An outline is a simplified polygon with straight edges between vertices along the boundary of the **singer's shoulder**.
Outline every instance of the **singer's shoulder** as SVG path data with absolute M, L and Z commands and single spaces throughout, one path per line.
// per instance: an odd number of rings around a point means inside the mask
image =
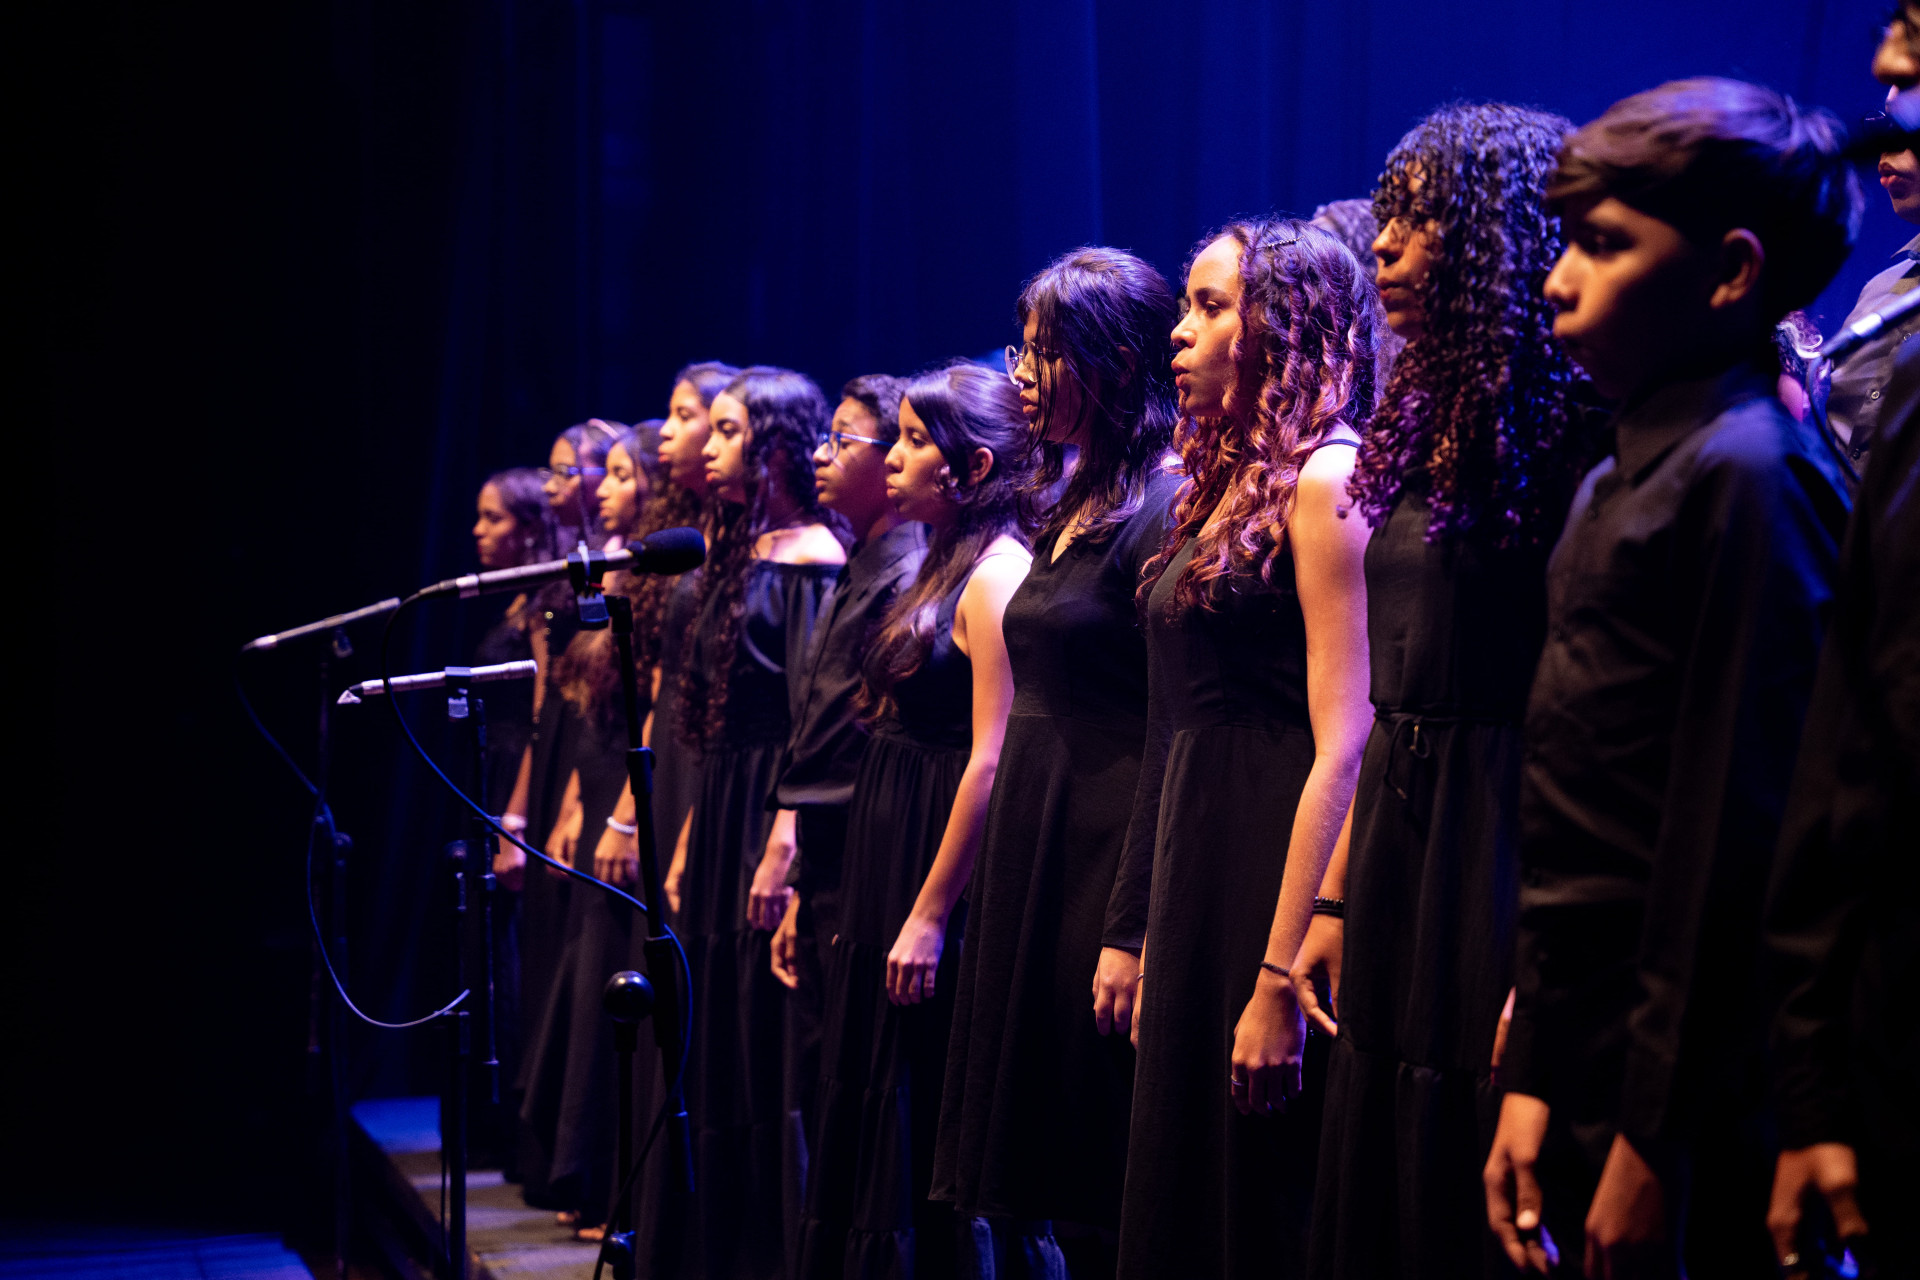
M 809 524 L 789 528 L 769 531 L 758 538 L 755 545 L 755 557 L 779 563 L 827 565 L 838 565 L 846 562 L 845 550 L 833 530 L 823 524 Z

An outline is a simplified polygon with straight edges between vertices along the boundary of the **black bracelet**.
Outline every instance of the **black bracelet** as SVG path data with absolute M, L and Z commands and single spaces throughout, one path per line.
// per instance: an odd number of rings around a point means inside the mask
M 1313 902 L 1312 914 L 1328 916 L 1339 919 L 1344 919 L 1345 909 L 1345 900 L 1340 898 L 1334 898 L 1316 897 Z
M 1272 962 L 1263 960 L 1260 964 L 1261 969 L 1281 977 L 1291 979 L 1289 970 Z

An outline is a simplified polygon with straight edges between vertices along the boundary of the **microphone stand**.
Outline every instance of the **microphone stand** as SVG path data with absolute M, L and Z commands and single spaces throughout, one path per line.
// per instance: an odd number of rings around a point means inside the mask
M 496 840 L 488 824 L 469 814 L 470 837 L 457 847 L 454 876 L 456 986 L 466 988 L 471 937 L 469 888 L 476 882 L 479 890 L 479 949 L 484 993 L 483 1044 L 489 1114 L 496 1112 L 500 1102 L 500 1066 L 497 1054 L 496 964 L 494 922 L 497 882 L 492 866 Z M 446 1154 L 449 1188 L 446 1232 L 447 1274 L 455 1280 L 465 1280 L 468 1273 L 466 1176 L 470 1163 L 470 1108 L 472 1037 L 470 1014 L 464 1008 L 454 1013 L 451 1071 L 442 1124 L 442 1148 Z M 483 811 L 489 809 L 486 724 L 483 698 L 471 694 L 470 668 L 446 668 L 448 721 L 456 728 L 466 727 L 473 761 L 473 795 Z
M 669 1159 L 686 1191 L 693 1191 L 689 1119 L 679 1070 L 683 1052 L 681 1001 L 691 995 L 680 991 L 673 948 L 659 919 L 665 907 L 652 817 L 652 751 L 641 745 L 642 721 L 634 663 L 632 602 L 622 594 L 604 596 L 615 642 L 628 734 L 627 766 L 637 825 L 638 868 L 644 900 L 648 905 L 644 956 L 652 981 L 654 1000 L 652 1024 L 667 1093 L 665 1106 L 669 1121 Z M 632 1190 L 636 1170 L 621 1168 L 628 1187 L 624 1202 L 615 1208 L 604 1245 L 604 1255 L 612 1260 L 616 1280 L 626 1280 L 634 1274 Z M 618 1221 L 622 1230 L 612 1230 L 612 1221 Z
M 345 1009 L 329 997 L 324 963 L 316 948 L 311 958 L 310 991 L 309 1055 L 324 1059 L 329 1103 L 327 1138 L 332 1187 L 332 1234 L 337 1273 L 345 1276 L 351 1236 L 351 1184 L 347 1127 L 347 1025 Z M 316 729 L 316 764 L 314 784 L 323 797 L 329 784 L 331 757 L 331 722 L 333 709 L 332 664 L 349 658 L 354 652 L 343 626 L 334 626 L 328 642 L 320 648 L 317 663 L 319 702 Z M 313 821 L 322 828 L 316 835 L 328 837 L 329 901 L 332 952 L 343 970 L 347 963 L 347 857 L 353 847 L 351 837 L 336 829 L 325 811 L 313 815 Z

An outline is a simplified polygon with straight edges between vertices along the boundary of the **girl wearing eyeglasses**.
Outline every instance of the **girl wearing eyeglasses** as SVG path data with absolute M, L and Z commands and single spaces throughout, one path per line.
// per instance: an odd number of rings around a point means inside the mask
M 928 550 L 918 576 L 893 602 L 866 654 L 861 698 L 872 729 L 849 804 L 836 935 L 826 955 L 818 1140 L 811 1159 L 797 1274 L 805 1280 L 850 1276 L 949 1277 L 954 1272 L 952 1207 L 928 1200 L 933 1140 L 953 1002 L 953 980 L 966 913 L 963 899 L 981 840 L 1014 690 L 1001 624 L 1007 601 L 1024 579 L 1030 558 L 1022 528 L 1032 451 L 1015 392 L 1004 377 L 960 362 L 912 380 L 900 408 L 898 438 L 886 455 L 887 493 L 902 518 L 928 526 Z
M 1175 414 L 1164 342 L 1177 316 L 1173 292 L 1150 264 L 1118 250 L 1085 247 L 1060 258 L 1028 283 L 1018 303 L 1024 342 L 1008 352 L 1008 367 L 1039 456 L 1029 491 L 1051 501 L 1035 540 L 1033 563 L 1003 620 L 1016 692 L 972 884 L 931 1192 L 976 1223 L 962 1235 L 980 1249 L 962 1264 L 967 1273 L 1007 1275 L 1019 1259 L 1061 1258 L 1079 1275 L 1110 1270 L 1120 1204 L 1133 1059 L 1125 1037 L 1133 1001 L 1133 953 L 1123 945 L 1107 953 L 1105 922 L 1146 734 L 1146 656 L 1133 597 L 1144 565 L 1158 544 L 1176 481 L 1165 469 Z

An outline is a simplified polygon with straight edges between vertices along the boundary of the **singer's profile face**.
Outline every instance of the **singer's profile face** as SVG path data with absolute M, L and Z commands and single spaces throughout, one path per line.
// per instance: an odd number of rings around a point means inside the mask
M 1553 333 L 1604 397 L 1625 398 L 1671 364 L 1699 348 L 1701 326 L 1709 319 L 1715 286 L 1715 254 L 1694 248 L 1674 226 L 1609 197 L 1564 211 L 1566 248 L 1545 282 L 1544 295 L 1558 310 Z
M 476 556 L 483 569 L 514 568 L 517 562 L 513 538 L 518 530 L 518 523 L 508 511 L 495 485 L 487 484 L 481 490 L 477 500 L 477 518 L 472 530 L 476 543 Z
M 1425 331 L 1424 297 L 1432 265 L 1435 231 L 1431 225 L 1414 226 L 1406 218 L 1395 218 L 1382 227 L 1372 244 L 1376 286 L 1389 327 L 1403 340 L 1414 341 Z M 1417 173 L 1408 176 L 1407 188 L 1417 193 L 1423 183 Z
M 1877 179 L 1889 196 L 1895 215 L 1910 223 L 1920 224 L 1920 161 L 1913 150 L 1882 154 L 1877 163 Z
M 1242 329 L 1238 307 L 1242 296 L 1239 243 L 1228 235 L 1217 239 L 1195 258 L 1188 276 L 1183 316 L 1171 334 L 1175 352 L 1172 362 L 1181 413 L 1197 418 L 1216 418 L 1226 413 L 1228 396 L 1236 377 L 1233 349 Z
M 746 502 L 747 449 L 751 438 L 746 405 L 730 395 L 721 392 L 714 400 L 709 412 L 711 433 L 702 452 L 707 486 L 726 501 L 738 503 Z
M 609 534 L 626 535 L 636 526 L 640 506 L 646 497 L 645 476 L 634 464 L 623 446 L 616 444 L 610 449 L 607 460 L 607 473 L 596 490 L 602 528 Z
M 889 446 L 842 438 L 836 453 L 831 440 L 820 445 L 813 454 L 816 493 L 822 504 L 858 522 L 886 502 L 886 459 Z M 858 400 L 849 397 L 841 402 L 832 419 L 832 431 L 845 435 L 879 439 L 879 419 Z
M 951 485 L 950 469 L 940 448 L 935 444 L 927 427 L 908 401 L 903 399 L 899 412 L 899 435 L 885 457 L 887 496 L 902 517 L 910 521 L 922 521 L 938 527 L 952 521 L 958 506 L 948 494 Z
M 555 440 L 550 453 L 548 465 L 551 473 L 543 485 L 550 507 L 558 511 L 565 511 L 576 501 L 581 485 L 581 477 L 565 475 L 566 470 L 577 466 L 577 455 L 572 445 L 564 437 Z
M 709 410 L 692 383 L 682 381 L 673 389 L 668 414 L 661 428 L 659 459 L 672 483 L 699 493 L 706 493 L 702 452 L 707 444 L 710 432 Z

